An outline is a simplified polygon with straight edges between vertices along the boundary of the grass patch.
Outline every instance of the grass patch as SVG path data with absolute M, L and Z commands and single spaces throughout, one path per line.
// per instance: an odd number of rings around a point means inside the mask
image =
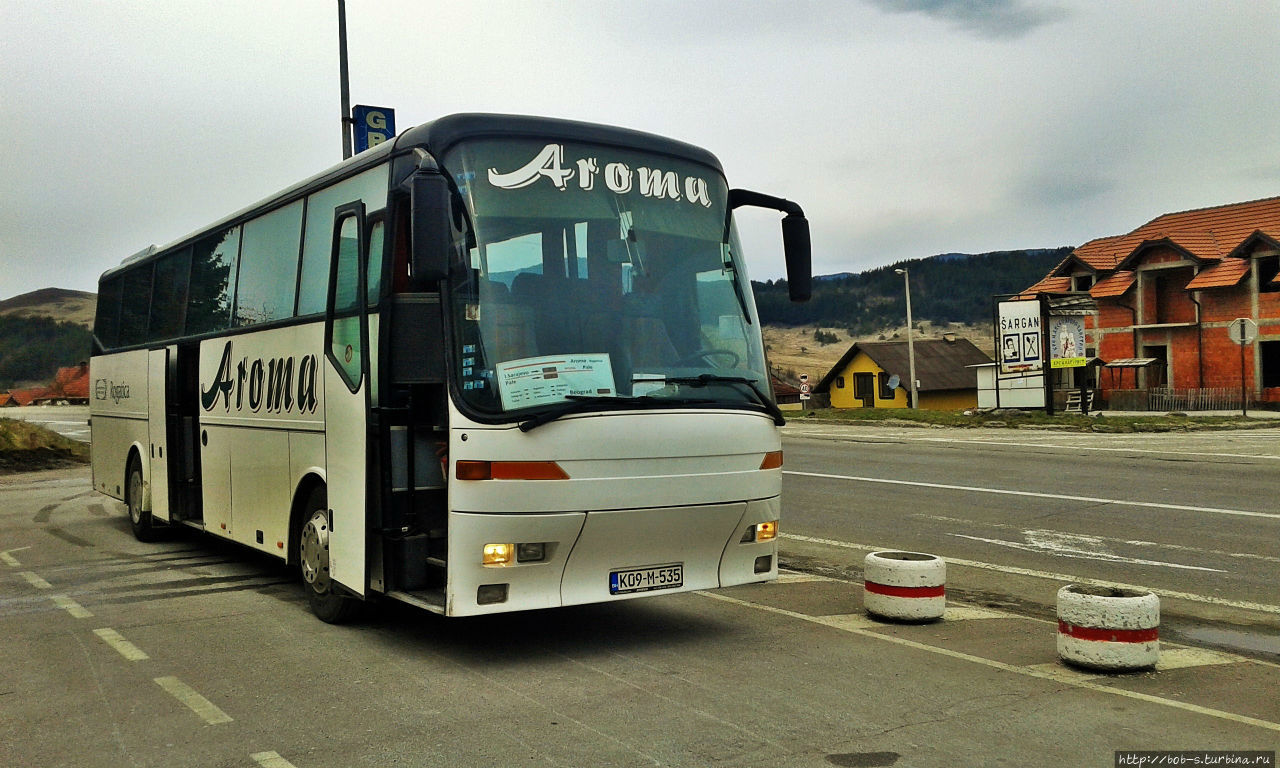
M 1110 433 L 1128 433 L 1250 429 L 1280 426 L 1280 420 L 1234 416 L 1189 416 L 1185 414 L 1160 414 L 1115 416 L 1102 412 L 1097 415 L 1061 414 L 1049 415 L 1040 411 L 1019 411 L 1005 410 L 967 415 L 963 412 L 881 408 L 877 409 L 828 409 L 810 410 L 788 415 L 789 419 L 873 424 L 883 426 L 896 426 L 1031 429 Z
M 23 421 L 0 418 L 0 473 L 25 472 L 79 465 L 88 463 L 90 453 L 88 444 L 71 440 L 43 427 Z

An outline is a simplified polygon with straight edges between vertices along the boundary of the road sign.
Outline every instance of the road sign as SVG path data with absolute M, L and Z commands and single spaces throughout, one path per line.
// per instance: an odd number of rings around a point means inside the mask
M 394 115 L 394 109 L 359 105 L 352 107 L 352 115 L 354 130 L 354 151 L 358 153 L 389 140 L 395 136 Z
M 1258 327 L 1255 321 L 1248 318 L 1237 318 L 1229 323 L 1228 328 L 1229 336 L 1233 342 L 1239 345 L 1246 345 L 1251 343 L 1258 337 Z

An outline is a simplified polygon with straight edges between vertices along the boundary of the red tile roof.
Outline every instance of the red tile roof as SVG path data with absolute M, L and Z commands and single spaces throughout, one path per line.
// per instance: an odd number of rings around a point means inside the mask
M 1231 255 L 1255 238 L 1260 237 L 1273 242 L 1280 240 L 1280 196 L 1264 199 L 1207 208 L 1164 214 L 1126 234 L 1094 239 L 1076 248 L 1071 255 L 1096 271 L 1107 272 L 1130 265 L 1146 248 L 1156 245 L 1165 245 L 1182 251 L 1203 264 L 1213 264 Z M 1225 267 L 1212 279 L 1226 279 L 1233 267 Z M 1043 280 L 1023 293 L 1045 290 Z M 1050 271 L 1050 275 L 1059 274 L 1071 257 Z
M 1032 298 L 1038 293 L 1062 293 L 1071 291 L 1071 277 L 1054 277 L 1050 276 L 1042 279 L 1022 292 L 1017 298 Z
M 0 407 L 3 407 L 17 404 L 13 402 L 12 394 L 7 393 L 0 393 Z
M 89 399 L 89 371 L 87 362 L 76 366 L 61 368 L 57 371 L 53 384 L 50 388 L 50 395 L 58 395 L 73 399 Z
M 29 406 L 39 397 L 43 396 L 47 392 L 47 388 L 35 388 L 37 389 L 14 390 L 10 390 L 10 394 L 17 405 L 22 406 Z
M 1191 280 L 1186 286 L 1186 290 L 1198 290 L 1207 288 L 1235 286 L 1249 272 L 1250 264 L 1249 259 L 1237 258 L 1227 258 L 1204 269 Z
M 1118 271 L 1094 284 L 1090 289 L 1089 293 L 1095 298 L 1120 296 L 1126 292 L 1135 281 L 1136 277 L 1135 271 Z

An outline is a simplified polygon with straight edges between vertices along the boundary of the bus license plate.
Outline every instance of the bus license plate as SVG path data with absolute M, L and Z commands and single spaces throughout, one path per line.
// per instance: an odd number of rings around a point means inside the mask
M 615 571 L 610 573 L 610 593 L 614 595 L 681 587 L 683 583 L 683 563 Z

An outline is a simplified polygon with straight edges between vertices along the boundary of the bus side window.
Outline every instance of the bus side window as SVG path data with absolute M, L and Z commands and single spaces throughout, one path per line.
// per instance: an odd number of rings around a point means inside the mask
M 367 245 L 368 262 L 367 275 L 368 286 L 367 295 L 367 302 L 370 307 L 377 304 L 379 299 L 383 266 L 384 240 L 385 227 L 383 220 L 375 220 L 368 224 Z
M 330 346 L 330 357 L 341 372 L 349 388 L 354 392 L 359 389 L 362 376 L 362 367 L 364 354 L 359 306 L 359 220 L 354 214 L 341 219 L 337 233 L 336 256 L 333 279 L 334 283 L 332 332 Z

